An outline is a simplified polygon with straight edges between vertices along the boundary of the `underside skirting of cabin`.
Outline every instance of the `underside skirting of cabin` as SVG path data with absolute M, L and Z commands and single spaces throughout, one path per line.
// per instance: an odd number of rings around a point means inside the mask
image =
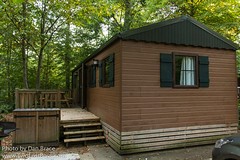
M 106 138 L 106 142 L 116 151 L 119 153 L 121 153 L 120 146 L 121 148 L 121 137 L 120 132 L 112 127 L 106 123 L 102 121 L 101 120 L 102 127 L 104 131 L 104 134 Z
M 183 147 L 200 145 L 209 144 L 213 144 L 216 140 L 228 135 L 232 134 L 237 133 L 237 124 L 232 124 L 228 125 L 224 124 L 210 125 L 195 126 L 172 128 L 158 129 L 127 132 L 120 132 L 112 127 L 106 123 L 102 121 L 102 123 L 107 143 L 116 151 L 121 154 L 126 154 L 133 153 L 150 151 L 166 149 L 177 148 Z

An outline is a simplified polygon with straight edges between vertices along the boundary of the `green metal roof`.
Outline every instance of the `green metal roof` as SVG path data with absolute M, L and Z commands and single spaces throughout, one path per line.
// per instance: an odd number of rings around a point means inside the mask
M 231 41 L 222 36 L 216 32 L 210 29 L 189 16 L 184 16 L 177 18 L 157 23 L 136 29 L 127 31 L 119 34 L 121 39 L 127 40 L 131 40 L 162 43 L 173 44 L 186 45 L 203 47 L 224 49 L 237 50 L 238 46 Z
M 86 62 L 94 57 L 107 47 L 116 41 L 121 39 L 124 40 L 129 40 L 149 42 L 159 43 L 172 44 L 191 46 L 203 47 L 210 48 L 216 48 L 220 49 L 235 50 L 239 49 L 239 46 L 206 26 L 189 16 L 182 16 L 177 18 L 168 20 L 150 25 L 135 29 L 134 29 L 117 34 L 110 39 L 98 49 L 90 56 L 81 63 L 85 63 Z M 80 63 L 79 65 L 73 71 L 80 67 Z

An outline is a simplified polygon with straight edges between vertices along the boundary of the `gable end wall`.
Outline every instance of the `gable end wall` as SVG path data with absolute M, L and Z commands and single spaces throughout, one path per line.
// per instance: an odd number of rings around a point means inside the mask
M 211 49 L 196 47 L 179 46 L 129 41 L 123 41 L 122 52 L 122 131 L 124 132 L 145 130 L 154 129 L 171 128 L 187 126 L 193 126 L 219 124 L 230 124 L 237 123 L 237 90 L 236 57 L 234 51 L 227 50 Z M 209 88 L 195 88 L 191 89 L 173 88 L 160 88 L 160 53 L 171 53 L 173 52 L 178 52 L 201 55 L 200 56 L 209 56 L 209 72 L 210 84 Z

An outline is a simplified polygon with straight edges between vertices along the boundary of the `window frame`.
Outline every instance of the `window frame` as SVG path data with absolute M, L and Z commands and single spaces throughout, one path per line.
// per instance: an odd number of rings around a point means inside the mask
M 102 60 L 102 70 L 103 78 L 102 76 L 103 80 L 103 85 L 102 83 L 103 87 L 109 88 L 107 87 L 110 87 L 109 75 L 110 73 L 109 74 L 110 70 L 110 64 L 109 60 L 110 56 L 108 56 Z M 106 74 L 106 64 L 108 64 L 108 74 Z
M 198 79 L 199 70 L 198 55 L 196 54 L 188 53 L 184 53 L 176 52 L 172 54 L 173 56 L 173 74 L 172 72 L 173 76 L 173 88 L 199 88 L 199 77 Z M 195 85 L 180 85 L 175 82 L 177 82 L 176 79 L 176 56 L 191 57 L 195 57 L 195 73 L 194 75 Z
M 100 61 L 99 70 L 99 86 L 105 88 L 107 88 L 114 87 L 115 75 L 115 54 L 113 53 L 107 56 L 102 60 Z M 108 67 L 108 68 L 105 67 L 109 66 Z M 108 64 L 107 66 L 105 65 Z

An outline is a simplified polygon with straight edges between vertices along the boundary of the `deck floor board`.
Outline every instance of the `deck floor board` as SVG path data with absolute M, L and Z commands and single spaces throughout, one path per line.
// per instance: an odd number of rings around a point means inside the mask
M 84 109 L 80 108 L 62 108 L 61 110 L 61 114 L 60 121 L 61 123 L 75 121 L 73 122 L 78 121 L 93 120 L 97 120 L 100 118 L 96 116 L 93 113 L 89 112 Z

